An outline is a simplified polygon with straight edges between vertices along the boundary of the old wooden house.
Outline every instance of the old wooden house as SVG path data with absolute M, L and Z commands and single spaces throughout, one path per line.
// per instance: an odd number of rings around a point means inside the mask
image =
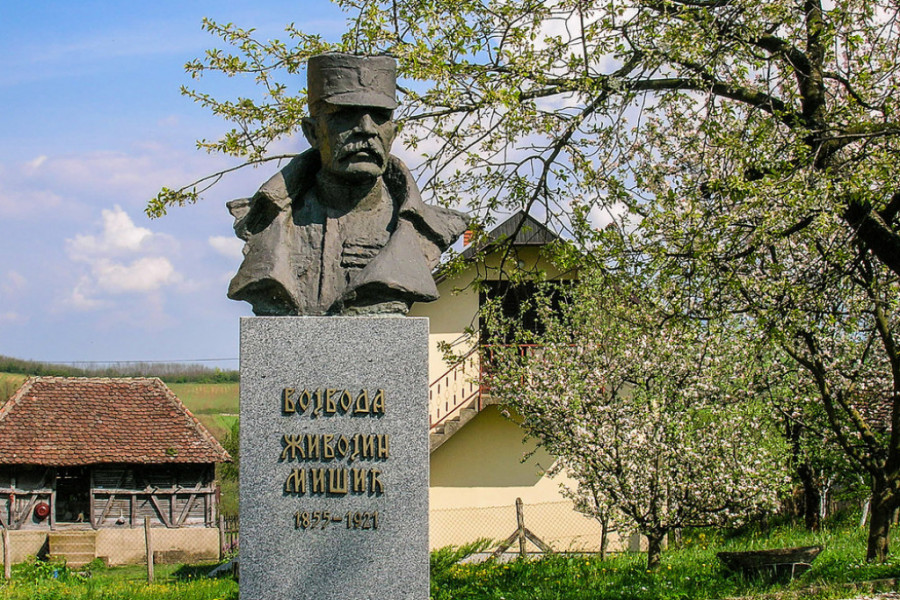
M 0 410 L 0 525 L 10 530 L 14 558 L 36 553 L 42 548 L 56 554 L 63 553 L 67 533 L 82 531 L 80 546 L 89 540 L 92 547 L 76 560 L 101 557 L 114 564 L 135 561 L 140 555 L 144 517 L 149 517 L 152 526 L 175 532 L 161 538 L 160 550 L 193 558 L 214 557 L 218 551 L 215 463 L 231 460 L 226 451 L 159 378 L 83 378 L 39 377 L 29 379 Z

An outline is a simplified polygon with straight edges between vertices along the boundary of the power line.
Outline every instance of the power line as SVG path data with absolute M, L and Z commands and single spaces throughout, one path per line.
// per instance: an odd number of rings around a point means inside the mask
M 183 363 L 217 362 L 234 361 L 239 361 L 239 358 L 201 358 L 199 359 L 181 359 L 159 360 L 118 360 L 110 361 L 90 360 L 68 361 L 45 361 L 51 364 L 68 365 L 99 364 L 133 364 L 137 363 L 160 364 Z

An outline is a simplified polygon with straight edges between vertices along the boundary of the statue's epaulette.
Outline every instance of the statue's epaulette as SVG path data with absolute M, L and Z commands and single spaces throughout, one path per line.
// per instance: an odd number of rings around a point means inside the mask
M 410 221 L 420 233 L 434 243 L 442 252 L 450 246 L 468 226 L 469 217 L 457 211 L 438 206 L 429 205 L 424 202 L 408 168 L 397 157 L 391 156 L 389 164 L 384 176 L 385 183 L 392 196 L 401 199 L 400 216 Z
M 310 149 L 293 158 L 287 165 L 265 182 L 251 198 L 234 200 L 228 203 L 229 210 L 235 218 L 234 228 L 238 237 L 245 240 L 251 235 L 259 232 L 266 228 L 282 210 L 289 210 L 294 200 L 301 200 L 305 194 L 315 183 L 315 176 L 322 164 L 317 150 Z

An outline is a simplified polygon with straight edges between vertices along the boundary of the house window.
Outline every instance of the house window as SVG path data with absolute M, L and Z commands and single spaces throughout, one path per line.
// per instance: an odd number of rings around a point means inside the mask
M 515 320 L 523 330 L 540 336 L 544 331 L 544 326 L 540 321 L 531 301 L 538 289 L 538 284 L 534 282 L 525 282 L 513 284 L 507 280 L 501 281 L 485 281 L 479 295 L 479 307 L 483 307 L 489 300 L 498 300 L 503 317 Z M 495 344 L 508 344 L 513 343 L 513 334 L 509 332 L 500 332 L 491 330 L 490 326 L 483 317 L 480 321 L 480 332 L 482 343 Z M 550 295 L 552 307 L 558 315 L 561 310 L 561 304 L 566 295 L 566 289 L 574 280 L 553 282 L 554 287 Z

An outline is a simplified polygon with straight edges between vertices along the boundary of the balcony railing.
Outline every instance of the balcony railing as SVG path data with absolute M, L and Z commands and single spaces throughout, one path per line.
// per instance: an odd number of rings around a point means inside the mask
M 484 406 L 485 397 L 489 394 L 489 377 L 495 367 L 501 346 L 495 345 L 484 345 L 474 347 L 443 374 L 431 383 L 429 391 L 429 405 L 430 427 L 433 428 L 453 418 L 463 409 L 470 405 L 480 412 Z M 539 345 L 516 345 L 516 353 L 521 356 L 532 356 L 538 349 Z

